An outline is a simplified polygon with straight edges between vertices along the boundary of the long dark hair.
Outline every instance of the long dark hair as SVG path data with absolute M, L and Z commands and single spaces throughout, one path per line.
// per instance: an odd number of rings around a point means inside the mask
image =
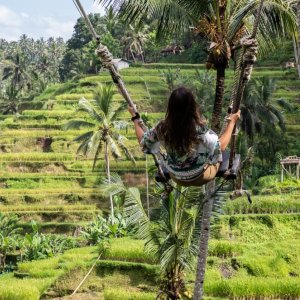
M 165 119 L 161 124 L 161 133 L 163 136 L 167 147 L 171 148 L 171 150 L 176 152 L 181 155 L 189 151 L 194 142 L 196 142 L 196 125 L 203 125 L 200 115 L 199 108 L 191 91 L 184 87 L 181 87 L 174 89 L 169 98 L 167 110 L 166 114 Z

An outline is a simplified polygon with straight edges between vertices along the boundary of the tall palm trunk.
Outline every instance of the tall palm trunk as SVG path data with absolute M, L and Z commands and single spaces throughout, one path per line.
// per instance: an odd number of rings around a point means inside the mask
M 136 60 L 135 55 L 134 55 L 132 50 L 130 46 L 130 49 L 129 50 L 131 55 L 134 62 L 136 62 Z
M 150 218 L 150 211 L 149 196 L 149 181 L 148 166 L 148 159 L 146 154 L 146 195 L 147 209 L 147 213 L 149 220 Z
M 206 199 L 207 199 L 203 205 L 202 217 L 201 222 L 201 232 L 199 249 L 198 256 L 198 262 L 197 266 L 195 284 L 194 289 L 194 293 L 193 300 L 200 300 L 203 298 L 204 290 L 203 291 L 205 272 L 207 255 L 208 251 L 208 244 L 210 232 L 210 220 L 213 206 L 214 198 L 213 194 L 215 190 L 215 180 L 211 180 L 206 186 Z
M 202 300 L 204 292 L 203 290 L 205 273 L 207 255 L 208 251 L 208 246 L 210 230 L 210 219 L 211 217 L 214 199 L 215 185 L 215 179 L 206 184 L 206 197 L 207 201 L 204 202 L 202 214 L 200 242 L 198 255 L 198 259 L 196 275 L 194 290 L 194 300 Z M 217 65 L 217 73 L 216 86 L 215 99 L 212 117 L 212 123 L 211 127 L 216 133 L 220 132 L 221 128 L 221 117 L 222 109 L 225 87 L 225 71 L 227 64 L 227 59 L 224 57 L 222 57 L 222 62 Z
M 106 173 L 108 180 L 108 182 L 109 184 L 111 179 L 110 174 L 110 164 L 108 152 L 108 143 L 106 140 L 105 145 L 105 159 L 106 169 Z M 112 224 L 114 221 L 114 208 L 112 195 L 110 194 L 109 198 L 110 202 L 111 216 Z
M 298 74 L 298 75 L 300 79 L 300 0 L 298 0 L 297 3 L 296 8 L 297 12 L 297 16 L 298 32 L 298 37 L 297 54 L 297 58 L 296 58 Z
M 226 66 L 222 64 L 218 66 L 217 67 L 217 76 L 216 83 L 215 98 L 212 116 L 212 122 L 211 126 L 214 131 L 218 133 L 221 129 L 220 118 L 221 120 L 222 107 L 225 89 L 225 72 Z

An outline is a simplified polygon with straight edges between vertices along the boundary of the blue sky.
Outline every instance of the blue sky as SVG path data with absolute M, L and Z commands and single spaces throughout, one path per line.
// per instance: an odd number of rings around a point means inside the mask
M 10 41 L 14 40 L 18 40 L 21 34 L 25 34 L 29 37 L 37 39 L 41 37 L 46 39 L 51 36 L 56 37 L 62 37 L 66 40 L 71 37 L 75 23 L 79 16 L 79 14 L 72 0 L 0 0 L 0 37 Z M 92 12 L 94 13 L 99 12 L 103 15 L 103 9 L 95 4 L 93 0 L 80 0 L 87 13 Z

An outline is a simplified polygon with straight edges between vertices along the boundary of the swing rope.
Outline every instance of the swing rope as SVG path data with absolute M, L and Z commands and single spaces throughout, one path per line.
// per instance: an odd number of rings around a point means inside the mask
M 113 61 L 113 56 L 106 46 L 102 45 L 100 41 L 100 37 L 97 34 L 80 1 L 81 0 L 72 0 L 81 15 L 85 21 L 90 31 L 98 46 L 95 52 L 101 60 L 103 64 L 109 71 L 113 81 L 117 87 L 120 93 L 126 101 L 130 107 L 132 107 L 136 115 L 139 116 L 138 112 L 134 104 L 122 78 L 117 69 Z M 152 154 L 154 161 L 160 175 L 164 179 L 163 181 L 166 191 L 171 191 L 171 186 L 166 182 L 168 181 L 162 169 L 160 161 L 159 156 L 163 157 L 160 153 L 159 155 Z M 147 131 L 147 128 L 142 119 L 143 118 L 139 118 L 138 122 L 143 131 Z
M 260 0 L 260 4 L 258 10 L 256 19 L 254 23 L 252 34 L 248 37 L 243 37 L 235 47 L 235 49 L 242 48 L 241 52 L 238 58 L 237 67 L 235 71 L 235 75 L 234 86 L 231 97 L 231 101 L 229 109 L 230 113 L 234 113 L 238 112 L 243 96 L 246 85 L 250 81 L 254 65 L 258 51 L 258 44 L 256 38 L 263 8 L 264 0 Z M 231 148 L 230 152 L 229 165 L 231 167 L 235 156 L 236 142 L 238 131 L 237 126 L 235 126 L 232 136 Z
M 234 113 L 238 111 L 240 106 L 241 101 L 244 92 L 245 86 L 250 79 L 257 53 L 257 46 L 256 37 L 257 33 L 264 0 L 260 0 L 260 4 L 255 22 L 253 27 L 253 31 L 250 37 L 244 37 L 236 44 L 235 49 L 242 48 L 242 50 L 239 56 L 236 70 L 234 86 L 231 98 L 230 113 Z M 95 52 L 101 60 L 103 64 L 109 71 L 113 81 L 117 87 L 120 93 L 124 98 L 130 107 L 132 107 L 136 115 L 139 116 L 138 112 L 124 83 L 113 61 L 113 56 L 106 46 L 102 45 L 99 37 L 79 0 L 73 0 L 74 3 L 80 14 L 84 19 L 90 31 L 98 46 Z M 161 154 L 152 154 L 155 164 L 158 169 L 158 173 L 163 180 L 161 182 L 164 184 L 166 191 L 173 190 L 161 166 L 161 160 L 163 160 L 163 155 Z M 232 141 L 229 162 L 229 167 L 231 169 L 235 153 L 237 130 L 236 125 L 232 135 Z M 139 117 L 139 125 L 145 133 L 147 128 L 142 119 Z

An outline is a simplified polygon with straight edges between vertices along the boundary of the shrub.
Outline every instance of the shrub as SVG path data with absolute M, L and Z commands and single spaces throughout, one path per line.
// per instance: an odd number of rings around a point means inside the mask
M 85 226 L 81 232 L 82 234 L 87 240 L 90 245 L 94 245 L 99 243 L 105 239 L 108 238 L 118 237 L 122 237 L 127 235 L 127 225 L 124 219 L 121 214 L 117 214 L 117 215 L 113 217 L 113 220 L 104 218 L 99 214 L 92 222 Z
M 63 253 L 64 251 L 75 247 L 77 243 L 75 239 L 71 237 L 62 236 L 54 235 L 48 235 L 42 234 L 38 232 L 38 228 L 36 222 L 32 221 L 31 223 L 33 232 L 30 234 L 26 233 L 23 247 L 25 259 L 30 260 L 34 260 L 41 259 L 54 256 L 59 253 Z

